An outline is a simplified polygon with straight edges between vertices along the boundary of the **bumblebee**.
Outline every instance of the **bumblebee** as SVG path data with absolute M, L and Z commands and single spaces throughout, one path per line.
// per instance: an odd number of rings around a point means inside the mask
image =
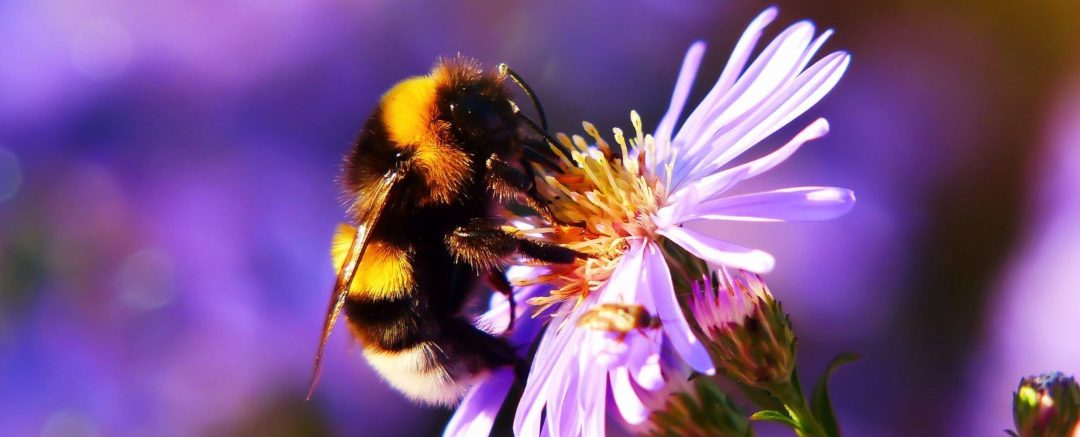
M 509 68 L 482 69 L 476 61 L 460 57 L 439 61 L 430 74 L 401 81 L 384 94 L 346 157 L 341 179 L 352 225 L 341 225 L 333 239 L 332 257 L 337 275 L 316 356 L 308 399 L 317 383 L 327 339 L 342 311 L 354 335 L 360 340 L 366 360 L 395 388 L 413 400 L 429 404 L 454 405 L 475 380 L 495 367 L 519 365 L 513 349 L 504 339 L 476 328 L 463 313 L 464 306 L 485 277 L 505 294 L 511 289 L 499 269 L 510 256 L 521 256 L 540 263 L 569 263 L 580 254 L 562 247 L 528 239 L 501 228 L 493 214 L 500 201 L 515 198 L 543 213 L 546 209 L 536 194 L 528 162 L 544 163 L 545 156 L 525 132 L 526 128 L 547 132 L 522 113 L 511 99 L 511 81 L 517 83 L 533 100 L 543 121 L 543 112 L 530 88 Z
M 660 320 L 652 315 L 640 304 L 603 303 L 593 307 L 578 319 L 577 326 L 595 330 L 616 333 L 619 341 L 623 341 L 628 334 L 634 330 L 655 329 L 661 326 Z

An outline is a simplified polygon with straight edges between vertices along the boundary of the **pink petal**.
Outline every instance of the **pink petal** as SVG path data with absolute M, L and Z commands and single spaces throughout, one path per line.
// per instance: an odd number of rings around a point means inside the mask
M 752 221 L 821 220 L 832 219 L 848 213 L 855 203 L 854 193 L 847 189 L 831 187 L 797 187 L 714 199 L 702 203 L 684 217 L 685 220 L 696 219 L 706 219 Z
M 770 272 L 775 264 L 774 258 L 767 252 L 751 249 L 721 240 L 681 227 L 670 227 L 659 229 L 658 233 L 668 238 L 696 256 L 710 263 L 738 268 L 761 274 Z
M 630 377 L 626 368 L 621 367 L 610 372 L 610 376 L 613 398 L 616 406 L 622 417 L 629 423 L 634 425 L 642 423 L 649 415 L 648 410 L 637 394 L 630 381 Z
M 669 269 L 664 258 L 656 244 L 650 244 L 646 246 L 645 259 L 645 280 L 642 285 L 651 291 L 658 315 L 662 322 L 663 329 L 676 352 L 695 370 L 710 375 L 715 373 L 715 368 L 706 350 L 691 330 L 676 297 Z
M 490 434 L 495 418 L 514 380 L 514 372 L 509 367 L 493 371 L 486 379 L 470 389 L 443 432 L 443 437 L 486 435 Z

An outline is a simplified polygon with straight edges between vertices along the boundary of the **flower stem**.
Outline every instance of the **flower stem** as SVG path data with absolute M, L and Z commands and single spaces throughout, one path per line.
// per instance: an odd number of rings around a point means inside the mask
M 830 437 L 811 412 L 797 381 L 797 376 L 790 379 L 770 384 L 766 389 L 781 402 L 796 425 L 795 432 L 800 437 Z

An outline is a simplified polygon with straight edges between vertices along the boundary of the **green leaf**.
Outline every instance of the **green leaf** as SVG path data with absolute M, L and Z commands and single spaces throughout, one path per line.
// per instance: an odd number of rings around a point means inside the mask
M 797 429 L 798 426 L 793 419 L 784 412 L 773 410 L 764 410 L 754 413 L 750 418 L 750 420 L 759 421 L 770 421 L 785 424 L 793 429 Z
M 828 381 L 834 371 L 842 365 L 860 359 L 859 355 L 852 353 L 845 353 L 835 357 L 826 369 L 815 385 L 811 395 L 811 410 L 815 417 L 830 437 L 839 437 L 839 428 L 831 403 L 828 392 Z

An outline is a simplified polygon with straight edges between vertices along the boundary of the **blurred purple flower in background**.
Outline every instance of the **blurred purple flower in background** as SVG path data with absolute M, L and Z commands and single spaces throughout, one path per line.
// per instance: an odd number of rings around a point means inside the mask
M 1027 238 L 1018 248 L 997 283 L 997 296 L 993 299 L 992 316 L 987 322 L 992 333 L 969 364 L 970 372 L 965 382 L 971 387 L 970 398 L 964 400 L 967 420 L 957 423 L 955 427 L 989 433 L 1010 427 L 1011 405 L 1008 399 L 1002 399 L 1000 393 L 1015 389 L 1015 380 L 1022 376 L 1063 368 L 1068 373 L 1080 372 L 1080 352 L 1076 335 L 1080 328 L 1080 283 L 1075 274 L 1076 262 L 1080 257 L 1080 123 L 1080 81 L 1073 79 L 1067 85 L 1048 120 L 1046 134 L 1050 147 L 1036 163 L 1038 180 L 1030 207 L 1035 215 L 1026 232 Z

